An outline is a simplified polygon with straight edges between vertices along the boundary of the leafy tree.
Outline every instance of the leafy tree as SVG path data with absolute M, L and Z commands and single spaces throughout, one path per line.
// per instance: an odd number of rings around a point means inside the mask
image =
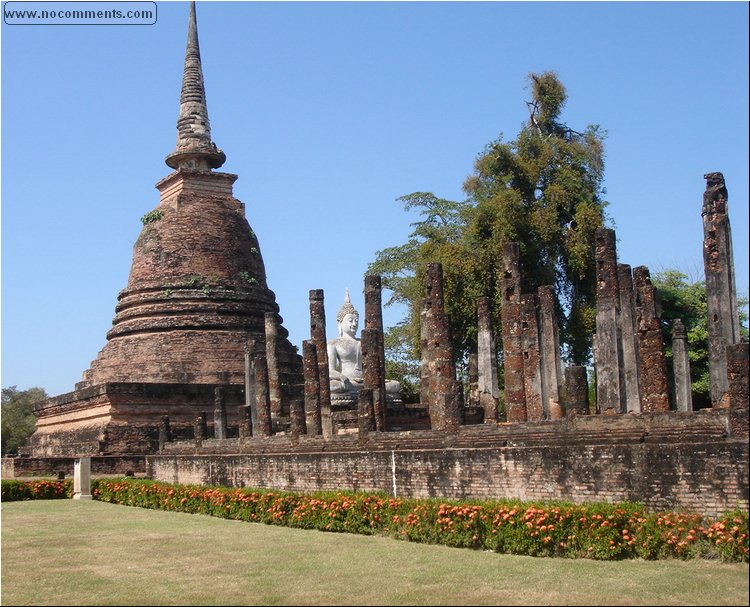
M 671 332 L 673 320 L 680 318 L 687 331 L 691 375 L 693 408 L 697 410 L 711 406 L 708 343 L 708 311 L 705 281 L 690 281 L 687 275 L 675 270 L 665 270 L 655 274 L 651 279 L 658 292 L 662 309 L 661 316 L 665 347 L 665 354 L 669 370 L 668 377 L 673 378 L 672 368 L 673 360 Z M 740 310 L 741 325 L 740 330 L 743 341 L 748 340 L 747 315 Z M 747 303 L 739 300 L 740 308 Z
M 406 210 L 417 209 L 422 214 L 406 244 L 379 251 L 367 272 L 383 276 L 383 285 L 393 293 L 387 304 L 397 302 L 407 304 L 407 318 L 390 331 L 391 343 L 398 343 L 402 354 L 419 358 L 419 315 L 425 264 L 435 261 L 443 263 L 446 310 L 450 316 L 454 351 L 459 363 L 476 347 L 476 299 L 483 295 L 491 298 L 495 323 L 498 328 L 502 304 L 497 275 L 504 243 L 515 241 L 520 245 L 524 291 L 531 291 L 544 284 L 554 284 L 561 301 L 562 338 L 569 361 L 583 365 L 590 356 L 591 337 L 595 324 L 595 289 L 594 234 L 604 224 L 603 177 L 603 132 L 594 125 L 579 133 L 559 121 L 568 95 L 555 73 L 530 74 L 532 100 L 527 103 L 529 118 L 514 141 L 504 142 L 502 137 L 488 145 L 475 161 L 475 172 L 463 183 L 468 199 L 461 202 L 443 200 L 431 193 L 419 192 L 399 198 Z
M 44 389 L 36 387 L 23 391 L 19 391 L 16 386 L 2 389 L 1 409 L 2 413 L 2 454 L 17 453 L 18 449 L 34 431 L 36 422 L 32 411 L 35 404 L 48 397 Z

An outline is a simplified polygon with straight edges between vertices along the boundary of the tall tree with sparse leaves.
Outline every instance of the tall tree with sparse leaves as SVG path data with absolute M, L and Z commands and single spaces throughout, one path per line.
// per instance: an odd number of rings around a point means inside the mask
M 501 317 L 502 302 L 498 282 L 504 243 L 519 242 L 524 291 L 528 292 L 547 284 L 555 285 L 560 301 L 561 337 L 566 358 L 573 364 L 584 364 L 590 357 L 591 338 L 595 325 L 595 285 L 594 234 L 605 222 L 603 193 L 603 132 L 595 125 L 578 132 L 559 120 L 567 99 L 566 90 L 554 72 L 529 75 L 531 100 L 526 102 L 529 115 L 516 139 L 505 143 L 502 137 L 489 144 L 476 160 L 474 173 L 463 183 L 468 198 L 461 202 L 445 201 L 430 193 L 415 193 L 398 199 L 409 209 L 418 209 L 422 216 L 406 244 L 380 251 L 367 272 L 382 274 L 384 287 L 392 291 L 391 301 L 407 304 L 408 317 L 391 331 L 392 351 L 416 358 L 419 354 L 419 316 L 424 268 L 431 261 L 441 262 L 444 268 L 446 309 L 451 319 L 454 350 L 458 362 L 476 348 L 476 298 L 490 296 L 497 328 Z

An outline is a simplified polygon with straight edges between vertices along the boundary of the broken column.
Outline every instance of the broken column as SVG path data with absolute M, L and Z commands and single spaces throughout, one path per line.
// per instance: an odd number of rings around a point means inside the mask
M 238 407 L 239 431 L 239 439 L 247 439 L 251 437 L 253 433 L 252 416 L 252 408 L 247 405 L 242 405 Z
M 497 354 L 492 322 L 492 315 L 489 297 L 480 297 L 477 302 L 478 326 L 477 341 L 478 345 L 477 360 L 477 387 L 479 403 L 483 410 L 485 423 L 497 423 L 497 408 L 499 397 L 499 392 L 497 370 Z
M 369 388 L 362 388 L 359 393 L 358 398 L 358 435 L 360 442 L 367 442 L 369 439 L 369 432 L 374 429 L 375 423 L 375 417 L 373 403 L 373 391 Z
M 381 277 L 377 275 L 369 275 L 365 277 L 364 292 L 365 312 L 364 329 L 370 329 L 376 331 L 377 341 L 375 345 L 375 353 L 377 357 L 377 371 L 376 382 L 373 386 L 373 402 L 377 427 L 379 431 L 385 430 L 387 413 L 385 360 L 384 343 L 384 333 L 382 313 L 382 290 Z
M 583 366 L 573 366 L 565 368 L 565 408 L 568 416 L 579 415 L 585 415 L 589 413 L 588 398 L 588 392 L 587 369 Z
M 691 384 L 689 355 L 688 350 L 688 339 L 687 332 L 684 325 L 680 319 L 674 319 L 672 327 L 672 341 L 673 363 L 674 386 L 675 392 L 675 406 L 678 411 L 693 411 Z
M 225 402 L 225 392 L 223 386 L 218 386 L 214 388 L 214 439 L 223 439 L 227 438 L 227 422 Z
M 201 412 L 194 421 L 193 427 L 194 433 L 194 437 L 197 443 L 199 443 L 206 439 L 208 434 L 207 427 L 207 417 L 206 412 Z
M 255 389 L 257 416 L 257 426 L 254 426 L 256 436 L 272 436 L 271 406 L 269 390 L 268 371 L 266 357 L 259 353 L 255 357 L 254 361 L 255 373 Z
M 624 392 L 621 380 L 622 359 L 621 354 L 621 341 L 619 337 L 619 291 L 615 231 L 610 229 L 597 229 L 595 236 L 596 286 L 596 338 L 595 361 L 597 384 L 597 413 L 624 413 Z
M 333 435 L 333 424 L 331 412 L 329 365 L 327 352 L 326 323 L 324 303 L 324 292 L 321 288 L 309 291 L 310 316 L 311 324 L 311 339 L 315 342 L 319 373 L 319 403 L 321 419 L 322 434 L 327 438 Z
M 641 365 L 640 374 L 640 388 L 642 411 L 646 413 L 669 412 L 669 401 L 668 382 L 660 317 L 661 313 L 657 293 L 651 282 L 649 270 L 646 266 L 640 266 L 633 269 L 633 275 L 637 321 L 637 334 L 638 354 Z
M 303 363 L 304 385 L 304 408 L 305 412 L 307 433 L 311 436 L 318 436 L 322 434 L 321 414 L 320 405 L 320 385 L 319 368 L 315 341 L 306 339 L 303 343 Z
M 298 396 L 293 396 L 290 400 L 290 429 L 292 440 L 296 442 L 299 436 L 307 433 L 304 404 L 304 400 Z
M 265 341 L 266 357 L 268 372 L 268 380 L 271 415 L 272 419 L 276 419 L 281 416 L 283 407 L 283 399 L 281 387 L 277 349 L 277 331 L 276 314 L 272 312 L 265 312 Z
M 425 294 L 421 310 L 421 357 L 420 374 L 421 378 L 420 397 L 422 403 L 428 405 L 432 429 L 448 431 L 457 431 L 461 422 L 461 404 L 451 342 L 449 320 L 444 310 L 442 265 L 438 263 L 429 263 L 426 268 L 425 281 Z
M 726 350 L 727 358 L 727 365 L 729 404 L 729 421 L 732 436 L 747 442 L 749 430 L 748 424 L 749 388 L 749 367 L 750 347 L 747 342 L 728 345 Z
M 502 297 L 502 325 L 505 389 L 504 388 L 507 422 L 519 422 L 527 419 L 522 348 L 520 255 L 520 249 L 518 243 L 506 243 L 503 247 L 503 264 L 501 281 Z
M 164 445 L 172 440 L 169 416 L 167 415 L 160 416 L 159 431 L 158 438 L 159 450 L 162 451 L 164 447 Z
M 545 418 L 553 420 L 564 418 L 564 408 L 562 400 L 563 380 L 560 353 L 559 334 L 556 309 L 556 297 L 552 286 L 546 285 L 538 288 L 539 314 L 539 336 L 541 360 L 542 382 L 542 399 Z
M 521 295 L 520 313 L 521 339 L 526 417 L 527 421 L 540 421 L 545 419 L 543 400 L 541 357 L 539 338 L 539 331 L 537 315 L 538 299 L 535 294 L 525 294 Z
M 641 405 L 639 379 L 640 362 L 638 358 L 638 350 L 636 340 L 636 316 L 632 275 L 631 267 L 626 264 L 617 264 L 620 311 L 620 329 L 622 360 L 622 372 L 620 378 L 622 389 L 624 390 L 625 408 L 626 412 L 641 412 Z
M 713 408 L 727 406 L 728 392 L 726 349 L 728 345 L 739 343 L 740 339 L 733 257 L 731 230 L 728 213 L 728 195 L 723 176 L 719 171 L 703 175 L 707 183 L 703 198 L 702 215 L 704 236 L 703 253 L 708 313 L 710 396 Z

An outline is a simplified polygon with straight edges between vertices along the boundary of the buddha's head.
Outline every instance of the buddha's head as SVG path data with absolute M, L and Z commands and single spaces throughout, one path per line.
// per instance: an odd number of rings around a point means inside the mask
M 353 338 L 356 334 L 359 320 L 359 314 L 351 303 L 348 289 L 347 287 L 345 294 L 345 301 L 341 308 L 338 312 L 336 317 L 338 325 L 340 338 L 345 334 Z

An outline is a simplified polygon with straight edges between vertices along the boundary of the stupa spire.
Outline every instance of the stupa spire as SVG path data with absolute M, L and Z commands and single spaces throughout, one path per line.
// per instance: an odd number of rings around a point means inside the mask
M 226 160 L 225 154 L 212 142 L 211 137 L 198 39 L 195 2 L 191 2 L 189 19 L 187 45 L 180 102 L 180 109 L 177 125 L 178 132 L 176 149 L 165 160 L 167 165 L 174 169 L 185 168 L 203 170 L 219 168 Z

